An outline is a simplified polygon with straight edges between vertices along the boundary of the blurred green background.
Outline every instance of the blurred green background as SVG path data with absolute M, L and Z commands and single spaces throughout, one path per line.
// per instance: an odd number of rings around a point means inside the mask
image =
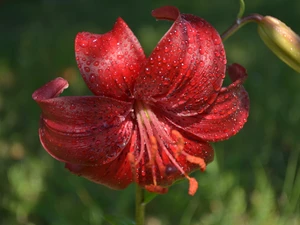
M 74 39 L 77 32 L 82 31 L 105 33 L 111 29 L 117 17 L 121 16 L 129 25 L 139 39 L 147 54 L 151 52 L 157 42 L 172 24 L 164 21 L 158 23 L 150 15 L 151 10 L 160 6 L 171 4 L 179 7 L 182 12 L 191 13 L 204 18 L 214 25 L 222 33 L 234 20 L 239 8 L 239 0 L 157 0 L 153 1 L 125 0 L 2 0 L 0 4 L 0 225 L 95 225 L 108 224 L 103 219 L 109 215 L 116 215 L 134 219 L 134 185 L 123 191 L 114 191 L 73 175 L 64 169 L 64 165 L 50 157 L 41 146 L 37 135 L 40 109 L 30 97 L 34 90 L 58 76 L 62 76 L 69 81 L 70 87 L 63 94 L 68 95 L 77 95 L 90 94 L 82 79 L 76 66 L 74 55 Z M 264 45 L 257 33 L 255 23 L 246 26 L 225 42 L 229 63 L 238 62 L 247 68 L 249 76 L 245 86 L 249 93 L 251 102 L 250 117 L 243 130 L 230 140 L 214 144 L 216 157 L 205 173 L 193 173 L 200 185 L 197 194 L 192 198 L 187 193 L 188 183 L 185 181 L 171 187 L 168 194 L 156 197 L 147 207 L 147 225 L 233 225 L 237 224 L 262 225 L 300 225 L 300 76 L 277 58 Z M 245 14 L 256 13 L 278 17 L 300 34 L 300 1 L 272 0 L 247 0 Z

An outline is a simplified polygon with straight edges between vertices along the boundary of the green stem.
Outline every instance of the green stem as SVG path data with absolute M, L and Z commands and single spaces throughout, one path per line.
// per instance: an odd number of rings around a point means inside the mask
M 256 22 L 256 23 L 260 22 L 263 18 L 263 16 L 258 14 L 251 14 L 251 15 L 240 18 L 239 18 L 233 23 L 231 27 L 228 28 L 221 36 L 223 42 L 232 35 L 239 29 L 246 24 L 250 22 Z
M 142 189 L 137 183 L 136 185 L 136 225 L 144 225 L 145 221 L 145 210 L 146 204 L 144 202 L 144 189 Z

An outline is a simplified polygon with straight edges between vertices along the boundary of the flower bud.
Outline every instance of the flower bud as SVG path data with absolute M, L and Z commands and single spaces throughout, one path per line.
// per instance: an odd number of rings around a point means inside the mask
M 283 61 L 288 65 L 295 70 L 300 73 L 300 37 L 284 23 L 277 19 L 273 17 L 269 16 L 265 16 L 258 24 L 258 32 L 261 38 L 264 42 L 273 52 L 275 54 Z

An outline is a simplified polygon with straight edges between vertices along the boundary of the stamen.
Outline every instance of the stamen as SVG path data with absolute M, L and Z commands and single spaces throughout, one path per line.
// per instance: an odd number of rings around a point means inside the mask
M 189 195 L 193 196 L 196 192 L 198 188 L 198 183 L 195 178 L 189 178 Z
M 163 187 L 155 185 L 146 185 L 145 188 L 147 191 L 152 192 L 158 193 L 160 194 L 164 194 L 168 192 L 168 188 Z
M 145 148 L 145 139 L 144 139 L 147 133 L 146 132 L 143 126 L 139 126 L 139 131 L 141 144 L 141 148 L 139 154 L 139 155 L 135 163 L 136 166 L 141 160 L 144 154 Z M 141 114 L 137 114 L 137 116 L 138 124 L 142 124 L 142 119 L 140 115 Z
M 136 169 L 135 158 L 133 153 L 131 152 L 130 151 L 127 155 L 131 168 L 132 173 L 134 181 L 137 182 Z
M 155 169 L 155 160 L 158 149 L 157 142 L 156 138 L 153 136 L 151 136 L 150 139 L 151 146 L 150 150 L 151 154 L 151 158 L 149 160 L 150 165 L 152 170 L 153 182 L 153 184 L 156 186 L 157 185 Z M 150 158 L 150 155 L 149 156 Z
M 185 144 L 183 136 L 176 130 L 172 130 L 171 133 L 175 140 L 176 140 L 176 144 L 177 148 L 175 152 L 176 155 L 176 159 L 180 153 L 181 155 L 181 153 L 184 148 L 184 144 Z
M 193 156 L 186 153 L 187 152 L 181 152 L 186 156 L 186 160 L 194 164 L 198 164 L 199 165 L 202 172 L 204 172 L 206 169 L 206 164 L 204 160 L 200 157 Z
M 157 140 L 154 136 L 151 136 L 150 139 L 151 147 L 150 149 L 151 153 L 151 157 L 150 162 L 151 164 L 154 163 L 158 149 Z
M 162 126 L 157 126 L 158 123 L 153 123 L 154 128 L 161 137 L 161 138 L 170 143 L 174 143 L 174 142 L 167 133 L 166 130 L 163 129 Z M 151 121 L 159 121 L 159 120 L 155 114 L 150 110 L 152 109 L 149 109 L 147 114 L 149 117 Z

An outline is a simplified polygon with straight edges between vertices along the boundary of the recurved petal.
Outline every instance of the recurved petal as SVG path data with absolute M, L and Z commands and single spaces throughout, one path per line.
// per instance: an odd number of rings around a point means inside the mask
M 145 57 L 144 53 L 137 39 L 125 22 L 120 18 L 118 18 L 112 30 L 104 34 L 95 34 L 84 32 L 77 34 L 75 42 L 75 53 L 78 66 L 83 77 L 90 90 L 96 95 L 101 95 L 127 101 L 132 95 L 134 82 L 140 71 L 141 65 L 144 63 Z
M 127 156 L 129 147 L 128 145 L 117 158 L 110 162 L 106 164 L 97 166 L 89 166 L 72 164 L 66 163 L 66 168 L 70 171 L 75 174 L 83 177 L 92 181 L 109 187 L 115 189 L 123 189 L 127 187 L 132 181 L 132 174 L 130 165 Z
M 242 81 L 246 79 L 246 70 L 238 64 L 233 64 L 228 70 L 230 76 L 234 82 L 226 88 L 222 88 L 214 104 L 202 114 L 197 116 L 187 117 L 169 116 L 169 120 L 175 125 L 183 130 L 195 135 L 206 141 L 211 141 L 213 142 L 227 139 L 240 131 L 246 122 L 249 114 L 249 98 L 247 93 L 242 85 Z
M 142 99 L 149 104 L 158 105 L 162 108 L 170 112 L 183 116 L 190 116 L 199 114 L 209 107 L 215 100 L 221 88 L 225 73 L 226 58 L 224 48 L 220 37 L 216 30 L 207 22 L 203 19 L 189 14 L 180 14 L 177 8 L 168 6 L 153 10 L 152 15 L 158 19 L 165 19 L 174 21 L 173 25 L 160 41 L 157 46 L 151 54 L 141 74 L 137 79 L 135 87 L 135 93 L 136 97 Z
M 61 78 L 57 78 L 39 89 L 33 95 L 34 100 L 38 103 L 42 110 L 39 133 L 41 142 L 46 151 L 55 158 L 61 161 L 75 164 L 88 165 L 95 165 L 107 163 L 117 158 L 117 157 L 125 147 L 129 141 L 132 133 L 133 124 L 131 118 L 132 103 L 126 102 L 104 97 L 93 96 L 83 97 L 57 97 L 67 85 L 67 81 Z

